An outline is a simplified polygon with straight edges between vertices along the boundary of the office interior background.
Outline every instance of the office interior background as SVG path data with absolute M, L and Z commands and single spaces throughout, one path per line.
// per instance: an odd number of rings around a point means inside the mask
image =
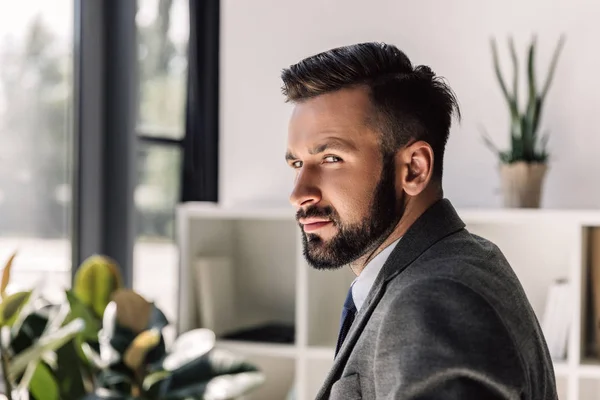
M 273 295 L 262 300 L 280 304 L 269 316 L 303 327 L 289 345 L 230 346 L 264 369 L 267 380 L 251 395 L 261 399 L 312 398 L 330 362 L 330 331 L 320 334 L 322 319 L 311 314 L 323 303 L 336 321 L 349 278 L 343 275 L 339 289 L 325 296 L 319 275 L 299 272 L 294 211 L 287 201 L 294 179 L 284 160 L 288 119 L 293 108 L 281 96 L 280 70 L 307 56 L 338 46 L 365 41 L 386 41 L 403 49 L 415 64 L 426 64 L 447 80 L 459 99 L 463 120 L 454 122 L 445 155 L 444 192 L 474 225 L 508 251 L 542 321 L 553 280 L 567 276 L 572 283 L 566 356 L 556 363 L 561 399 L 597 399 L 600 382 L 600 364 L 585 353 L 587 321 L 592 317 L 593 280 L 587 269 L 592 259 L 594 230 L 600 226 L 600 134 L 600 82 L 596 78 L 600 57 L 595 45 L 600 35 L 600 4 L 588 0 L 426 1 L 259 0 L 26 0 L 0 3 L 0 259 L 2 264 L 16 251 L 9 291 L 25 290 L 40 283 L 47 287 L 70 287 L 78 266 L 92 254 L 105 254 L 118 262 L 125 284 L 157 304 L 174 327 L 200 328 L 193 301 L 195 275 L 189 270 L 204 240 L 242 244 L 254 259 L 257 287 Z M 548 134 L 549 161 L 538 208 L 515 209 L 504 206 L 499 157 L 483 142 L 483 130 L 503 149 L 510 145 L 510 114 L 494 71 L 490 39 L 496 38 L 504 78 L 510 83 L 513 75 L 508 38 L 513 37 L 518 58 L 521 104 L 527 99 L 525 62 L 529 43 L 536 36 L 536 74 L 541 86 L 561 35 L 565 38 L 541 117 L 542 130 Z M 271 266 L 262 271 L 256 264 L 272 252 L 291 267 Z M 241 226 L 223 234 L 219 227 L 235 219 Z M 260 222 L 259 228 L 244 225 L 243 221 Z

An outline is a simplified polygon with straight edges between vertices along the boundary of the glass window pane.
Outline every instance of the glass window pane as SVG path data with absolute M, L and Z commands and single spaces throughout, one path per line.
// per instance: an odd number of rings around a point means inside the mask
M 176 270 L 178 259 L 177 249 L 174 240 L 175 207 L 178 200 L 180 184 L 179 183 L 181 158 L 181 150 L 179 146 L 172 146 L 141 143 L 138 164 L 138 183 L 135 193 L 135 200 L 137 215 L 137 238 L 134 250 L 134 289 L 151 301 L 155 301 L 158 307 L 166 314 L 170 321 L 174 321 L 176 310 L 176 291 L 177 279 Z
M 71 245 L 70 239 L 72 147 L 73 39 L 73 0 L 27 0 L 0 5 L 0 140 L 2 144 L 0 148 L 0 268 L 14 251 L 18 249 L 18 255 L 14 262 L 11 282 L 16 288 L 31 288 L 39 281 L 52 281 L 70 285 Z
M 182 138 L 184 130 L 185 89 L 186 81 L 187 55 L 187 47 L 189 32 L 187 0 L 138 0 L 138 9 L 136 20 L 138 35 L 139 82 L 140 98 L 137 133 L 153 136 L 176 138 Z

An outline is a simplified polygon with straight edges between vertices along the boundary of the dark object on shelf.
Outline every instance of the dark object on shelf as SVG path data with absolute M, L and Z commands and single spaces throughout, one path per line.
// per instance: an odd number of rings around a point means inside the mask
M 260 342 L 279 343 L 295 343 L 295 326 L 291 324 L 273 323 L 262 325 L 255 327 L 243 329 L 226 334 L 222 336 L 223 339 Z

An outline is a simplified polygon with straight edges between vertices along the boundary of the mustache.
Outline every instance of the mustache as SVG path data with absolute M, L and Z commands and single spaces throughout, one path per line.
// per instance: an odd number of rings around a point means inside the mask
M 298 210 L 296 214 L 296 219 L 297 221 L 302 218 L 318 217 L 323 218 L 328 218 L 335 222 L 337 216 L 335 212 L 332 207 L 328 206 L 321 208 L 314 206 L 307 208 Z

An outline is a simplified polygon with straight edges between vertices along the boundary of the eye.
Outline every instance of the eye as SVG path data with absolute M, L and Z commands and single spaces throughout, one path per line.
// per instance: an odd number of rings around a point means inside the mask
M 291 163 L 290 162 L 291 167 L 295 169 L 301 168 L 302 166 L 302 161 L 295 161 Z
M 342 159 L 336 156 L 328 156 L 324 158 L 324 162 L 329 163 L 336 163 L 342 161 Z

